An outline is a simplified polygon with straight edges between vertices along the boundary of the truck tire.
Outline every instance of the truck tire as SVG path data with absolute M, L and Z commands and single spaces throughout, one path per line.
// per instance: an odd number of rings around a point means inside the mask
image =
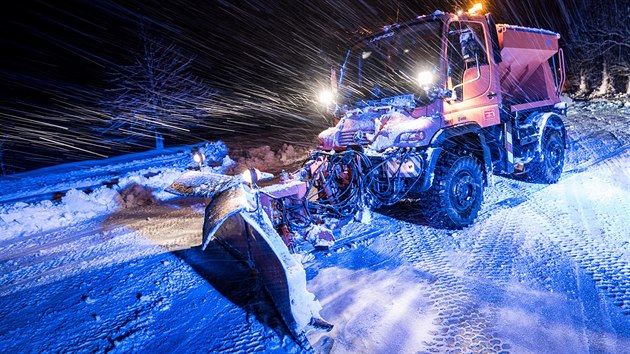
M 564 143 L 561 134 L 558 130 L 546 129 L 544 133 L 541 149 L 541 161 L 529 163 L 526 167 L 527 175 L 530 181 L 537 183 L 553 184 L 557 182 L 561 176 L 564 164 L 564 156 L 565 152 Z
M 436 166 L 433 183 L 424 199 L 426 204 L 423 208 L 429 222 L 435 226 L 456 229 L 460 229 L 473 223 L 479 212 L 483 199 L 483 174 L 481 165 L 476 158 L 465 153 L 457 154 L 445 151 Z

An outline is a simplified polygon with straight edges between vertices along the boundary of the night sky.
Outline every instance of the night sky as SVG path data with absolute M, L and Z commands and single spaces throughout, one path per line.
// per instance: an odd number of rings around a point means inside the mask
M 150 139 L 138 144 L 117 144 L 104 141 L 93 130 L 102 125 L 105 119 L 100 104 L 108 95 L 107 73 L 132 62 L 142 44 L 139 34 L 143 28 L 154 37 L 176 44 L 186 56 L 193 58 L 192 71 L 204 82 L 218 91 L 211 120 L 187 133 L 178 132 L 166 135 L 166 145 L 181 144 L 245 134 L 268 137 L 270 142 L 306 142 L 329 123 L 316 104 L 316 92 L 329 81 L 330 67 L 338 65 L 347 46 L 362 36 L 395 22 L 402 22 L 435 10 L 454 11 L 472 6 L 471 2 L 445 1 L 329 1 L 77 1 L 20 1 L 2 12 L 2 41 L 0 93 L 3 149 L 6 168 L 13 172 L 80 159 L 97 158 L 150 148 L 153 143 Z M 484 5 L 502 22 L 545 28 L 564 33 L 576 15 L 572 13 L 570 1 L 497 1 Z

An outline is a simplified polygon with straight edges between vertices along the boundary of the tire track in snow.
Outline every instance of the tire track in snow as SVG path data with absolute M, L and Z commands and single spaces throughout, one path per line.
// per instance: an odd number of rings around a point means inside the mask
M 607 308 L 610 301 L 621 308 L 621 314 L 629 315 L 630 295 L 630 254 L 627 237 L 630 233 L 630 199 L 628 195 L 630 184 L 627 149 L 619 149 L 610 159 L 594 161 L 587 173 L 564 177 L 559 183 L 532 192 L 528 198 L 514 208 L 493 216 L 472 226 L 472 230 L 481 230 L 479 241 L 472 243 L 487 248 L 473 250 L 475 256 L 469 263 L 468 271 L 500 283 L 514 278 L 527 282 L 538 281 L 546 289 L 565 293 L 571 298 L 576 295 L 581 306 L 592 306 L 593 299 L 582 298 L 595 291 L 604 295 L 596 302 Z M 620 320 L 613 309 L 602 310 L 598 312 L 587 308 L 583 315 L 585 321 L 583 339 L 586 351 L 621 352 L 627 344 L 624 336 L 619 334 L 630 329 L 626 320 Z M 531 243 L 537 259 L 529 258 L 520 252 L 521 243 Z M 598 289 L 585 289 L 581 283 L 584 276 L 590 277 Z M 563 274 L 563 269 L 570 269 L 576 261 L 585 272 L 585 276 L 579 270 Z M 593 326 L 587 324 L 594 321 L 601 321 L 603 334 L 593 331 Z M 500 231 L 486 226 L 490 223 L 495 223 L 503 218 L 503 227 Z M 612 200 L 601 200 L 584 198 L 598 193 Z M 594 186 L 602 186 L 589 193 L 587 181 L 595 179 Z M 523 271 L 536 276 L 518 279 L 519 273 Z M 601 177 L 609 173 L 608 179 Z
M 474 238 L 471 252 L 472 256 L 466 267 L 468 271 L 496 281 L 509 281 L 513 264 L 513 260 L 516 256 L 517 252 L 513 246 L 514 242 L 512 237 L 515 227 L 511 222 L 513 209 L 509 209 L 502 212 L 500 218 L 503 219 L 501 225 L 490 225 L 484 228 L 479 235 Z
M 40 352 L 77 350 L 87 352 L 159 352 L 185 350 L 212 352 L 244 352 L 261 353 L 267 350 L 289 350 L 295 345 L 248 314 L 248 310 L 234 304 L 225 298 L 183 260 L 166 251 L 163 247 L 185 248 L 197 245 L 200 241 L 199 230 L 203 216 L 194 208 L 158 206 L 120 211 L 106 220 L 100 219 L 51 232 L 43 232 L 27 239 L 17 238 L 0 266 L 0 346 L 9 351 L 16 351 L 18 347 Z
M 583 335 L 575 337 L 574 346 L 578 352 L 586 351 L 623 352 L 628 345 L 627 340 L 622 334 L 630 329 L 627 319 L 621 319 L 616 313 L 630 314 L 628 309 L 630 302 L 630 254 L 627 237 L 630 233 L 630 200 L 629 195 L 630 179 L 627 173 L 630 154 L 626 154 L 599 164 L 586 173 L 564 178 L 560 183 L 545 188 L 544 193 L 534 193 L 524 202 L 510 210 L 491 217 L 483 223 L 472 226 L 473 231 L 481 229 L 480 236 L 485 247 L 492 248 L 496 244 L 519 248 L 519 243 L 530 243 L 529 250 L 538 260 L 516 253 L 499 248 L 492 252 L 472 252 L 480 255 L 484 254 L 492 258 L 484 262 L 484 257 L 471 260 L 469 270 L 477 274 L 499 282 L 510 279 L 503 272 L 491 271 L 493 265 L 504 265 L 494 263 L 493 257 L 525 268 L 512 273 L 517 278 L 520 271 L 533 274 L 520 281 L 538 282 L 550 291 L 560 291 L 570 298 L 576 297 L 582 307 Z M 602 295 L 600 299 L 589 299 L 589 284 L 581 285 L 583 276 L 590 277 Z M 510 227 L 499 232 L 486 228 L 489 223 L 495 223 L 502 218 L 510 221 Z M 605 200 L 594 200 L 588 186 L 593 183 L 603 189 L 595 188 Z M 564 273 L 577 262 L 587 275 L 578 270 Z M 606 306 L 611 301 L 620 307 L 620 311 Z M 501 236 L 506 235 L 518 235 L 518 240 Z M 605 310 L 593 310 L 594 302 Z
M 67 351 L 70 347 L 87 351 L 107 351 L 122 346 L 140 335 L 149 336 L 151 331 L 146 330 L 145 326 L 153 320 L 145 314 L 169 306 L 158 298 L 130 291 L 105 291 L 94 282 L 111 289 L 118 287 L 125 290 L 125 282 L 135 281 L 146 286 L 147 274 L 134 279 L 126 277 L 125 273 L 144 266 L 143 257 L 150 257 L 160 253 L 159 247 L 148 245 L 141 237 L 121 228 L 115 234 L 104 237 L 96 223 L 84 223 L 82 231 L 75 235 L 76 228 L 67 229 L 68 234 L 56 234 L 50 247 L 61 250 L 52 257 L 40 257 L 30 249 L 12 260 L 19 267 L 3 274 L 3 286 L 0 291 L 2 302 L 15 295 L 14 311 L 29 321 L 37 317 L 38 326 L 33 328 L 5 318 L 3 322 L 8 323 L 10 329 L 14 326 L 21 332 L 41 334 L 29 336 L 45 338 L 30 344 L 39 351 Z M 67 326 L 71 323 L 85 321 L 85 313 L 94 307 L 91 313 L 93 326 L 100 326 L 101 322 L 110 329 L 99 331 L 92 337 L 85 338 L 83 333 L 73 331 Z M 37 251 L 50 251 L 43 236 L 37 243 Z M 116 311 L 102 311 L 104 297 Z M 51 327 L 61 336 L 62 340 L 55 342 L 47 338 L 52 338 Z M 19 343 L 19 335 L 15 335 L 8 343 Z M 0 336 L 0 342 L 7 344 L 7 336 Z M 23 294 L 37 293 L 35 299 Z M 116 308 L 116 304 L 121 302 L 127 305 Z M 59 320 L 68 315 L 72 320 Z M 82 315 L 72 314 L 71 309 Z M 71 239 L 71 243 L 59 243 Z M 40 308 L 39 313 L 31 308 Z M 134 247 L 139 241 L 140 247 Z
M 440 352 L 451 353 L 474 352 L 500 352 L 510 347 L 509 343 L 504 343 L 493 330 L 493 324 L 481 310 L 475 298 L 471 295 L 473 291 L 473 285 L 469 280 L 458 273 L 457 268 L 452 262 L 457 259 L 457 255 L 453 255 L 446 251 L 455 240 L 444 230 L 437 230 L 427 227 L 406 222 L 401 222 L 402 227 L 394 236 L 395 240 L 401 247 L 402 256 L 418 270 L 429 273 L 433 278 L 430 287 L 432 295 L 433 307 L 437 313 L 437 317 L 433 323 L 438 329 L 431 333 L 433 340 L 425 343 L 426 347 L 420 352 Z M 400 212 L 399 216 L 392 216 L 408 220 L 409 216 L 400 215 L 406 212 Z
M 40 282 L 54 281 L 53 274 L 72 274 L 81 270 L 75 265 L 79 262 L 87 268 L 102 261 L 101 257 L 95 255 L 114 253 L 114 258 L 147 256 L 146 252 L 135 250 L 135 255 L 129 254 L 127 249 L 129 243 L 140 244 L 145 243 L 147 252 L 153 245 L 141 237 L 134 238 L 133 232 L 140 228 L 135 225 L 142 224 L 141 229 L 143 234 L 160 235 L 160 244 L 165 247 L 189 242 L 190 237 L 183 228 L 167 233 L 162 232 L 166 225 L 164 220 L 175 219 L 179 222 L 186 223 L 199 218 L 201 214 L 177 209 L 173 210 L 166 205 L 149 208 L 137 208 L 125 210 L 107 220 L 103 217 L 92 219 L 70 227 L 57 229 L 51 232 L 42 232 L 32 235 L 25 239 L 17 238 L 7 247 L 7 251 L 0 256 L 0 264 L 5 271 L 0 276 L 0 284 L 12 284 L 11 288 L 5 291 L 14 292 L 34 279 Z M 163 221 L 151 222 L 150 216 L 159 215 Z M 199 237 L 195 232 L 193 239 L 199 241 Z M 0 285 L 0 294 L 4 293 Z
M 466 273 L 475 277 L 481 277 L 498 285 L 507 283 L 524 274 L 535 274 L 526 281 L 538 282 L 541 287 L 552 290 L 554 281 L 546 272 L 551 270 L 559 264 L 570 263 L 566 258 L 569 256 L 554 249 L 554 245 L 536 239 L 526 241 L 534 244 L 535 249 L 540 253 L 537 267 L 531 267 L 531 255 L 523 255 L 517 240 L 512 237 L 528 227 L 522 224 L 521 212 L 536 203 L 536 198 L 542 194 L 538 193 L 550 187 L 546 185 L 540 185 L 500 178 L 501 190 L 494 193 L 504 197 L 506 192 L 512 196 L 490 205 L 490 212 L 482 213 L 476 225 L 481 225 L 491 217 L 496 224 L 497 218 L 503 220 L 500 227 L 484 225 L 479 234 L 473 236 L 468 229 L 460 231 L 473 237 L 471 259 L 467 262 Z M 445 264 L 445 246 L 448 250 L 449 237 L 439 237 L 445 233 L 437 229 L 433 234 L 418 226 L 406 224 L 396 235 L 403 246 L 403 255 L 415 265 L 434 274 L 440 274 L 443 280 L 455 289 L 465 288 L 469 296 L 483 292 L 485 285 L 474 284 L 467 286 L 465 279 L 453 278 L 455 271 L 452 266 Z M 486 349 L 499 352 L 510 348 L 509 344 L 501 343 L 500 339 L 492 337 L 490 324 L 484 333 L 486 337 L 478 336 L 476 343 L 460 341 L 451 347 L 452 339 L 444 340 L 444 336 L 436 336 L 434 342 L 429 344 L 428 351 L 443 351 L 451 348 L 476 351 Z M 627 262 L 607 262 L 602 260 L 616 257 L 595 257 L 595 265 L 605 264 L 618 267 L 611 272 L 617 276 L 595 275 L 594 281 L 601 283 L 600 287 L 610 292 L 616 299 L 615 304 L 622 307 L 629 306 L 627 286 L 618 286 L 622 280 L 620 274 L 630 274 L 629 269 L 618 269 L 622 264 L 627 266 Z M 455 307 L 451 302 L 459 303 L 465 309 L 466 299 L 459 297 L 453 301 L 453 294 L 448 294 L 439 294 L 435 305 L 441 310 L 440 315 L 460 314 L 458 311 L 451 312 Z M 555 221 L 553 213 L 548 213 L 542 223 L 551 221 L 554 225 L 547 229 L 552 233 L 566 224 L 570 224 L 570 220 L 565 220 L 559 223 Z M 570 235 L 580 235 L 575 229 L 568 233 L 561 233 L 558 238 L 565 238 L 565 248 L 581 243 Z M 487 323 L 495 321 L 492 308 L 483 320 Z M 448 334 L 454 334 L 462 328 L 443 328 L 439 330 Z M 596 167 L 609 160 L 597 159 L 588 165 Z M 609 156 L 616 157 L 624 153 L 628 149 L 617 149 Z M 626 207 L 619 211 L 619 216 L 630 215 L 630 210 Z M 497 299 L 488 299 L 490 303 L 501 303 L 500 293 Z M 578 283 L 577 275 L 570 276 L 569 282 Z M 399 218 L 404 212 L 397 211 L 392 216 Z M 588 254 L 600 254 L 603 250 L 599 249 Z M 494 213 L 495 209 L 505 209 L 502 213 Z M 456 319 L 445 316 L 448 323 Z M 421 234 L 414 239 L 407 235 Z M 563 182 L 573 176 L 564 176 Z M 436 260 L 436 254 L 444 260 Z M 518 196 L 529 195 L 515 200 Z M 409 215 L 401 218 L 409 220 Z M 452 267 L 447 271 L 443 267 Z M 512 203 L 502 203 L 507 200 Z M 614 235 L 619 230 L 613 230 Z M 438 291 L 441 284 L 437 284 Z M 477 343 L 488 346 L 483 347 Z
M 629 217 L 630 213 L 630 200 L 627 189 L 630 185 L 630 166 L 627 162 L 630 158 L 630 154 L 626 152 L 624 162 L 617 158 L 610 159 L 597 166 L 595 170 L 610 174 L 608 180 L 602 179 L 591 182 L 585 181 L 583 176 L 576 176 L 565 183 L 554 186 L 553 191 L 564 193 L 567 198 L 543 203 L 533 203 L 526 205 L 536 212 L 545 216 L 550 225 L 544 235 L 559 245 L 564 252 L 576 260 L 596 282 L 601 291 L 614 300 L 614 304 L 620 307 L 625 315 L 630 315 L 630 252 L 628 239 L 614 236 L 619 235 L 630 235 Z M 592 193 L 601 192 L 603 197 L 598 204 L 591 198 L 584 198 L 589 194 L 582 189 L 589 186 L 583 182 L 594 183 L 603 189 L 595 188 Z M 610 177 L 621 183 L 620 189 L 615 189 L 615 182 Z M 571 221 L 580 220 L 578 225 Z M 569 182 L 576 182 L 575 186 Z
M 0 256 L 0 263 L 17 259 L 26 256 L 35 254 L 45 248 L 49 248 L 66 245 L 66 244 L 86 238 L 97 237 L 98 233 L 93 228 L 99 221 L 103 221 L 105 217 L 94 218 L 81 223 L 69 226 L 32 234 L 24 237 L 12 238 L 6 241 L 0 243 L 0 248 L 3 252 Z

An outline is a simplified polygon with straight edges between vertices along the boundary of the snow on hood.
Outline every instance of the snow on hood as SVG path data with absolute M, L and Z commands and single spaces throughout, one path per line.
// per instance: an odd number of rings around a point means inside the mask
M 420 117 L 416 118 L 393 109 L 379 117 L 374 119 L 374 134 L 366 134 L 366 136 L 371 142 L 367 148 L 377 151 L 381 151 L 393 146 L 397 137 L 404 133 L 425 130 L 434 120 L 430 117 Z
M 337 130 L 337 127 L 330 127 L 320 133 L 319 133 L 318 137 L 320 141 L 320 148 L 322 148 L 326 150 L 332 149 L 333 143 L 334 135 Z

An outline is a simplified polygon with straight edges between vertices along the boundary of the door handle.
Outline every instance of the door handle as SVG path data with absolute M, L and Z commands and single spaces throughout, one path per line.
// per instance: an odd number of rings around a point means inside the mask
M 497 93 L 493 92 L 489 92 L 487 95 L 488 99 L 492 99 L 496 97 L 497 97 Z

